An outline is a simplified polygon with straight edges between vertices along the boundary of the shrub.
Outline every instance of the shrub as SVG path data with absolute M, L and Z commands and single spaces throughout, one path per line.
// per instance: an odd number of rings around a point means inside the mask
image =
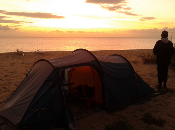
M 156 56 L 153 54 L 148 53 L 146 54 L 144 53 L 139 56 L 142 58 L 142 59 L 144 63 L 145 64 L 149 64 L 156 63 Z
M 17 49 L 15 53 L 18 55 L 20 55 L 24 56 L 24 52 L 23 51 L 19 51 L 19 49 Z
M 149 113 L 145 113 L 143 118 L 142 119 L 145 123 L 150 124 L 154 124 L 160 127 L 163 127 L 165 122 L 167 121 L 160 118 L 160 117 L 157 119 L 154 117 Z
M 175 90 L 170 88 L 161 88 L 163 89 L 158 89 L 157 92 L 159 92 L 161 94 L 165 94 L 169 92 L 175 92 Z
M 120 121 L 115 121 L 113 124 L 109 125 L 107 125 L 105 126 L 105 130 L 135 130 L 135 128 L 133 126 L 129 125 L 128 121 L 124 120 L 125 121 L 121 120 L 118 120 Z

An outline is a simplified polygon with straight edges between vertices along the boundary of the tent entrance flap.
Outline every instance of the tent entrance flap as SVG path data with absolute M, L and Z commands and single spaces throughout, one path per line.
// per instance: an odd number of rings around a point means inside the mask
M 79 97 L 83 99 L 87 99 L 88 100 L 89 98 L 94 99 L 95 103 L 102 105 L 103 104 L 102 97 L 102 84 L 99 78 L 98 74 L 95 69 L 89 66 L 83 66 L 81 67 L 73 68 L 68 71 L 68 82 L 69 84 L 74 83 L 69 89 Z

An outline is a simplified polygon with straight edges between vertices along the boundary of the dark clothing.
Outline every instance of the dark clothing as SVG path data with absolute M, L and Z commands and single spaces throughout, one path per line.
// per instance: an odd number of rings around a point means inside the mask
M 171 58 L 174 53 L 174 49 L 173 44 L 170 40 L 168 43 L 164 43 L 162 40 L 158 40 L 160 41 L 157 41 L 153 49 L 154 56 L 155 54 L 156 56 L 156 63 L 159 64 L 170 64 L 171 62 Z
M 158 83 L 161 84 L 163 83 L 161 82 L 167 82 L 168 72 L 168 68 L 169 64 L 159 64 L 157 65 L 158 77 Z
M 174 53 L 174 50 L 173 43 L 167 39 L 167 41 L 169 42 L 165 43 L 161 40 L 157 41 L 153 49 L 154 56 L 155 54 L 156 56 L 157 69 L 158 73 L 158 83 L 161 84 L 162 84 L 162 82 L 166 83 L 167 81 L 168 71 L 168 67 L 171 62 L 171 58 Z

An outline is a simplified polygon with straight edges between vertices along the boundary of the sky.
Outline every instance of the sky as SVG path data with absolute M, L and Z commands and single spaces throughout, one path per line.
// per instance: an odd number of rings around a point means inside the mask
M 0 0 L 0 37 L 63 37 L 160 37 L 160 35 L 163 30 L 167 30 L 169 33 L 169 38 L 175 38 L 175 0 Z

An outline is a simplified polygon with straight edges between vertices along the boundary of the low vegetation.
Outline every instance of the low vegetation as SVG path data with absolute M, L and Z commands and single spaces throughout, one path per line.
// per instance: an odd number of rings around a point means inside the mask
M 134 130 L 136 129 L 127 122 L 129 121 L 124 120 L 120 120 L 118 121 L 117 121 L 110 125 L 106 125 L 105 128 L 105 130 Z
M 146 54 L 144 53 L 139 56 L 142 58 L 144 64 L 151 64 L 156 63 L 156 56 L 154 54 L 148 53 Z
M 169 92 L 175 92 L 175 90 L 170 88 L 161 88 L 163 89 L 158 89 L 157 92 L 159 92 L 161 94 L 165 94 Z
M 23 51 L 19 51 L 19 50 L 18 48 L 15 52 L 15 54 L 24 56 L 24 52 Z
M 142 119 L 145 123 L 150 124 L 154 124 L 160 127 L 163 127 L 166 122 L 166 120 L 164 120 L 159 117 L 158 119 L 154 117 L 149 113 L 145 113 L 143 118 Z

